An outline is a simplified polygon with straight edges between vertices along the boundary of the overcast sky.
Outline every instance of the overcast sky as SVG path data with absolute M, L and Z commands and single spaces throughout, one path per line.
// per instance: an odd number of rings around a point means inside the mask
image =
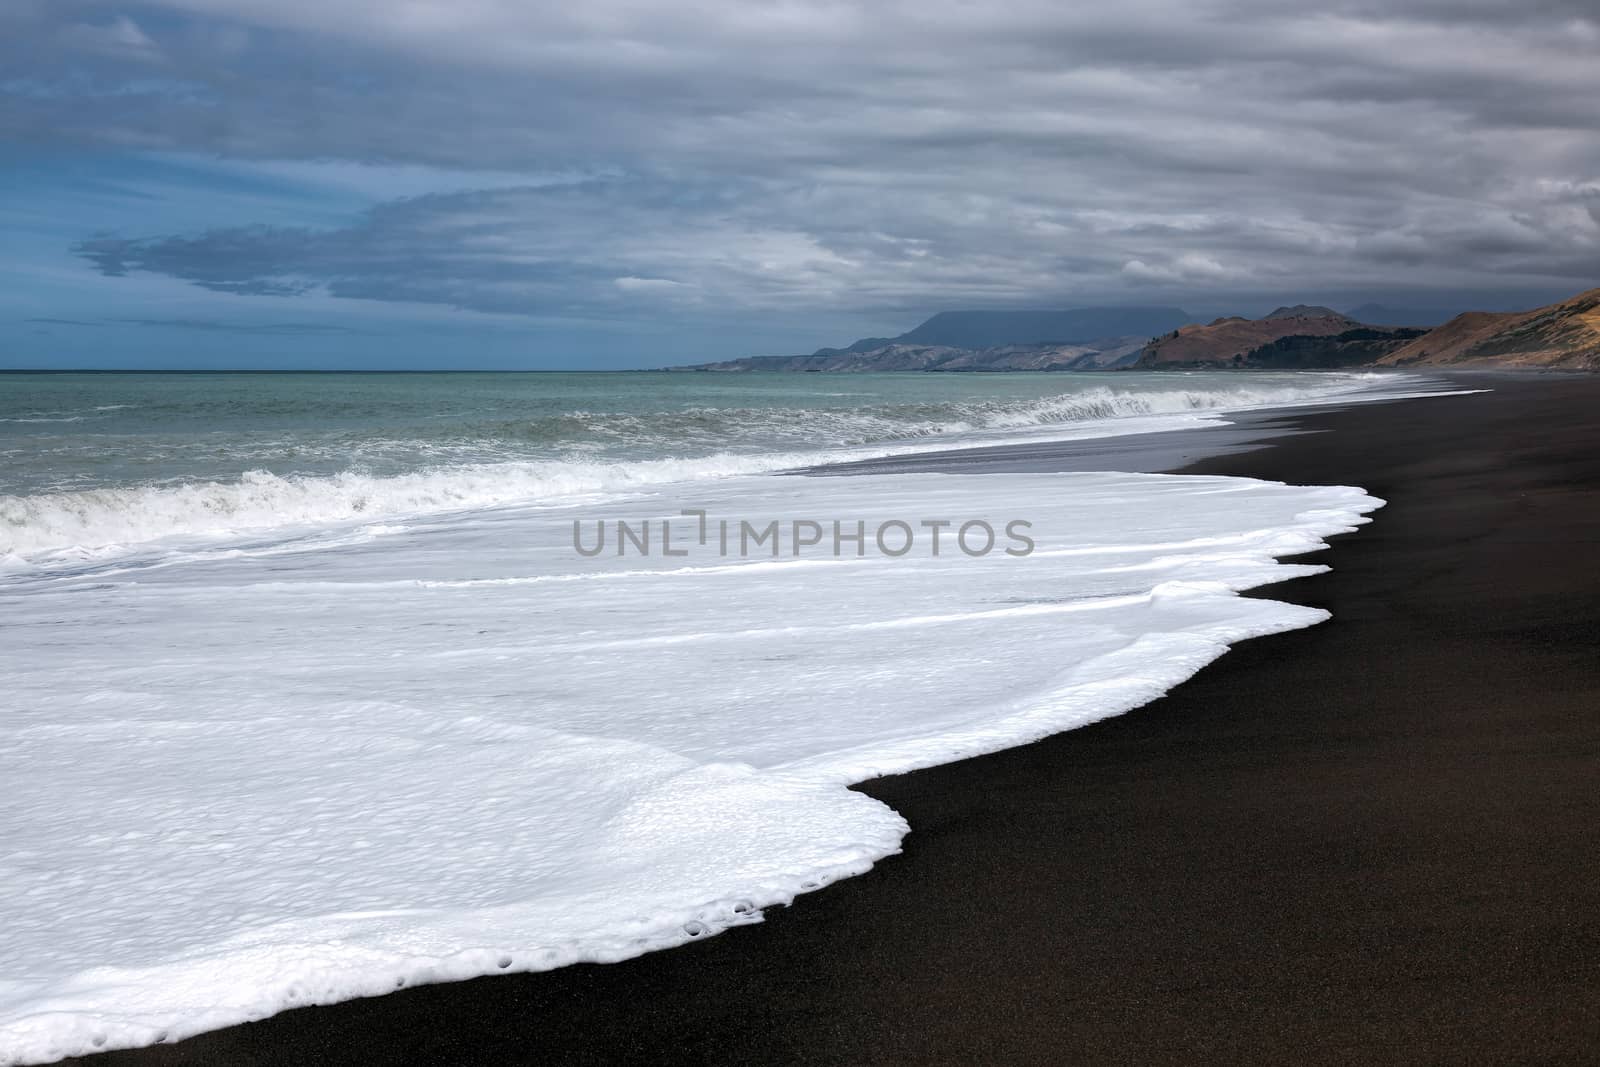
M 0 0 L 0 366 L 617 366 L 802 351 L 906 329 L 937 309 L 1163 303 L 1208 315 L 1300 302 L 1447 309 L 1526 306 L 1600 284 L 1600 11 L 1595 0 L 1320 0 L 1316 4 L 1188 1 L 778 3 L 738 0 L 182 0 L 117 5 L 84 0 Z

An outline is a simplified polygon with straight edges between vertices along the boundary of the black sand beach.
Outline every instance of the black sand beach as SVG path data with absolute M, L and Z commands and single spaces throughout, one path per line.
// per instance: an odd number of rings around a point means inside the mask
M 1491 394 L 1382 404 L 1291 417 L 1298 430 L 1259 450 L 1208 459 L 1189 469 L 1299 482 L 1361 485 L 1391 504 L 1324 555 L 1333 572 L 1260 591 L 1261 595 L 1329 608 L 1332 623 L 1244 644 L 1160 701 L 1122 717 L 1025 747 L 861 786 L 904 814 L 913 828 L 902 856 L 770 914 L 766 923 L 628 962 L 414 989 L 381 998 L 301 1010 L 168 1046 L 95 1057 L 92 1064 L 915 1063 L 1198 1061 L 1472 1063 L 1600 1061 L 1600 377 L 1494 377 Z

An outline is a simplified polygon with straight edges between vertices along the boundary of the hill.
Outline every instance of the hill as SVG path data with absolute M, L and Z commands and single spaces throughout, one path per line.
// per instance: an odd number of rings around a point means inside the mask
M 1334 335 L 1288 335 L 1250 351 L 1238 365 L 1250 369 L 1328 369 L 1370 365 L 1409 342 L 1428 333 L 1426 329 L 1403 327 L 1374 327 L 1362 326 Z
M 1592 289 L 1567 300 L 1525 312 L 1498 313 L 1474 312 L 1464 313 L 1378 360 L 1381 366 L 1469 365 L 1584 370 L 1600 370 L 1600 289 Z
M 1428 331 L 1422 322 L 1411 326 L 1373 325 L 1321 305 L 1286 305 L 1258 318 L 1232 316 L 1194 325 L 1180 309 L 1157 307 L 1108 307 L 1062 310 L 941 312 L 896 338 L 864 338 L 845 348 L 825 348 L 804 356 L 757 357 L 671 369 L 734 372 L 760 370 L 829 372 L 916 371 L 946 372 L 1220 368 L 1259 369 L 1320 369 L 1361 366 L 1459 365 L 1600 370 L 1600 288 L 1525 313 L 1468 312 Z M 1360 309 L 1387 320 L 1408 316 L 1376 304 Z
M 1217 319 L 1210 323 L 1184 326 L 1156 339 L 1144 348 L 1137 365 L 1140 369 L 1158 369 L 1177 366 L 1238 365 L 1245 363 L 1252 352 L 1286 337 L 1332 337 L 1363 327 L 1360 323 L 1327 307 L 1298 305 L 1291 307 L 1282 307 L 1256 320 L 1236 316 Z

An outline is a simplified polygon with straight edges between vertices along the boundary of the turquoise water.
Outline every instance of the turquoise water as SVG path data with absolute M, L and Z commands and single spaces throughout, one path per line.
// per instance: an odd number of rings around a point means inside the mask
M 1260 392 L 1305 392 L 1305 375 L 1091 374 L 953 376 L 892 374 L 837 376 L 766 374 L 465 373 L 461 374 L 0 374 L 0 492 L 15 494 L 235 478 L 251 470 L 283 475 L 329 475 L 352 469 L 380 477 L 436 465 L 535 459 L 632 459 L 825 450 L 953 434 L 1222 407 Z
M 1230 373 L 1141 374 L 875 375 L 598 373 L 318 374 L 0 374 L 0 559 L 111 552 L 174 536 L 225 536 L 519 503 L 595 499 L 657 485 L 769 471 L 834 460 L 1045 437 L 1091 436 L 1194 425 L 1221 412 L 1355 395 L 1376 387 L 1372 374 Z

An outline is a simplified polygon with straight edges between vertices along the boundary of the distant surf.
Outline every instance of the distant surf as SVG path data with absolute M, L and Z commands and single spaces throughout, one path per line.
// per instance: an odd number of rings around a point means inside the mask
M 1385 395 L 1419 387 L 1422 379 L 1391 375 L 1351 374 L 1126 375 L 1052 375 L 949 379 L 880 375 L 827 380 L 791 375 L 706 383 L 706 376 L 657 376 L 661 395 L 630 389 L 638 377 L 613 375 L 462 376 L 468 384 L 436 376 L 390 379 L 399 415 L 337 392 L 365 376 L 246 376 L 224 379 L 220 396 L 186 376 L 171 376 L 165 392 L 158 376 L 92 378 L 70 387 L 90 391 L 72 408 L 14 389 L 0 411 L 12 432 L 0 434 L 0 456 L 13 464 L 0 484 L 0 567 L 84 562 L 171 542 L 182 544 L 531 502 L 555 505 L 632 493 L 665 484 L 709 480 L 835 461 L 1053 437 L 1102 436 L 1192 427 L 1229 412 Z M 120 388 L 145 393 L 130 403 L 99 403 Z M 92 432 L 41 426 L 68 420 L 91 420 Z M 16 379 L 27 387 L 65 386 L 54 379 Z M 485 387 L 485 377 L 504 377 L 511 387 Z

